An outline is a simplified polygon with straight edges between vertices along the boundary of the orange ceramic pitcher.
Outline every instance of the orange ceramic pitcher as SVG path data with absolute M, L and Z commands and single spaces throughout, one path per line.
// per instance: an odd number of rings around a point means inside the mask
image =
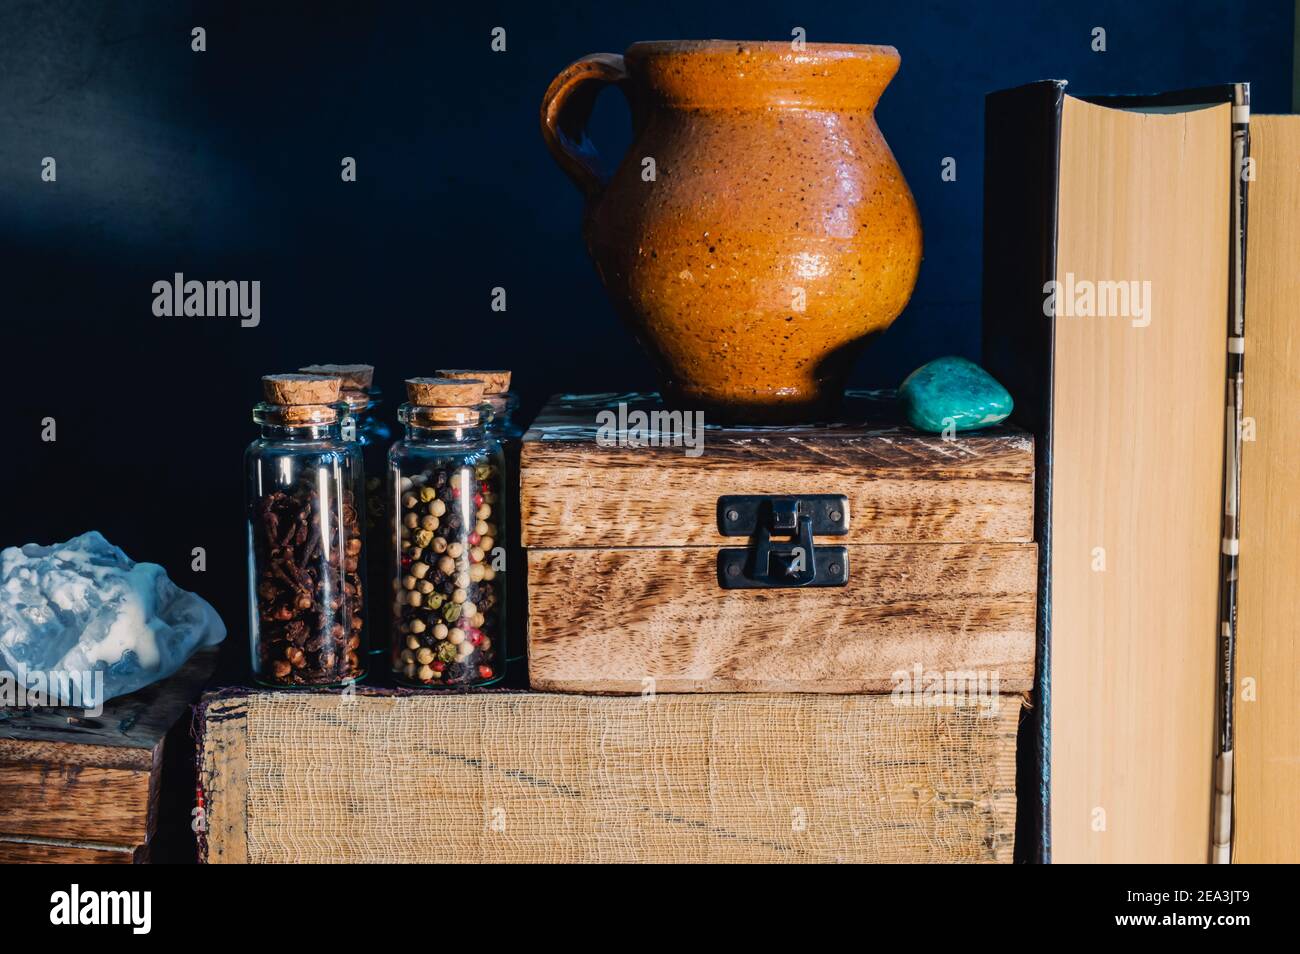
M 921 257 L 920 223 L 914 199 L 874 119 L 874 105 L 900 65 L 897 50 L 886 46 L 708 40 L 635 43 L 622 55 L 594 54 L 574 62 L 553 81 L 541 105 L 542 133 L 552 155 L 587 198 L 584 233 L 590 254 L 621 315 L 659 367 L 666 398 L 682 407 L 702 409 L 714 419 L 765 422 L 817 420 L 834 413 L 852 359 L 870 335 L 889 326 L 904 307 L 914 287 Z M 612 176 L 605 172 L 585 129 L 598 91 L 610 84 L 623 90 L 633 115 L 633 145 Z

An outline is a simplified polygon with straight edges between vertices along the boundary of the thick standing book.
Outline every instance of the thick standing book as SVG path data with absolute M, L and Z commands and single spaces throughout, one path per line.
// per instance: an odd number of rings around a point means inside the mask
M 1251 144 L 1245 346 L 1250 370 L 1244 405 L 1241 486 L 1240 574 L 1235 667 L 1235 779 L 1234 862 L 1294 863 L 1300 860 L 1300 605 L 1300 329 L 1297 306 L 1300 301 L 1300 116 L 1253 116 L 1250 121 Z
M 1036 434 L 1036 531 L 1040 549 L 1037 702 L 1021 743 L 1022 859 L 1070 862 L 1200 862 L 1226 859 L 1231 830 L 1239 512 L 1249 526 L 1250 496 L 1240 508 L 1237 492 L 1242 417 L 1249 93 L 1244 83 L 1143 98 L 1075 98 L 1056 80 L 992 94 L 986 104 L 984 362 L 1013 392 L 1021 422 Z

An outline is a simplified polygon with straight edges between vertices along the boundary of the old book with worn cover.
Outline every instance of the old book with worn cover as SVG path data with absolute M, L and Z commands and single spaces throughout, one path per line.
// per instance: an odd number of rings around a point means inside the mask
M 991 95 L 986 104 L 985 365 L 1013 391 L 1020 422 L 1036 433 L 1040 618 L 1037 722 L 1021 768 L 1026 827 L 1039 829 L 1035 855 L 1042 860 L 1131 862 L 1225 860 L 1231 825 L 1234 655 L 1239 511 L 1250 522 L 1249 490 L 1240 508 L 1237 492 L 1243 389 L 1244 255 L 1248 90 L 1231 85 L 1148 98 L 1076 99 L 1054 80 Z

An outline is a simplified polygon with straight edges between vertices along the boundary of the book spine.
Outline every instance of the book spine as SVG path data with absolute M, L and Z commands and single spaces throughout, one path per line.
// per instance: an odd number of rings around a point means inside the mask
M 1235 669 L 1240 512 L 1241 451 L 1243 422 L 1245 332 L 1245 286 L 1250 104 L 1249 84 L 1236 84 L 1232 104 L 1232 160 L 1231 229 L 1227 323 L 1227 361 L 1223 512 L 1220 571 L 1219 668 L 1219 736 L 1216 762 L 1211 862 L 1224 864 L 1231 861 L 1233 780 Z
M 1018 746 L 1018 830 L 1016 862 L 1051 862 L 1051 758 L 1051 540 L 1050 529 L 1052 459 L 1051 410 L 1054 324 L 1044 312 L 1046 284 L 1056 278 L 1057 200 L 1063 81 L 1045 81 L 991 94 L 986 97 L 983 263 L 983 364 L 1013 395 L 1016 422 L 1035 433 L 1035 537 L 1039 550 L 1034 703 L 1022 724 Z

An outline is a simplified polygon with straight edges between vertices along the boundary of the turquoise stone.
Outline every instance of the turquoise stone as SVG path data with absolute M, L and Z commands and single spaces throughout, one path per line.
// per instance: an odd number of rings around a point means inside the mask
M 939 433 L 951 428 L 957 431 L 970 431 L 994 425 L 1006 419 L 1013 410 L 1013 401 L 1007 390 L 980 366 L 962 357 L 950 356 L 936 359 L 913 371 L 900 387 L 899 398 L 908 423 L 920 430 Z

